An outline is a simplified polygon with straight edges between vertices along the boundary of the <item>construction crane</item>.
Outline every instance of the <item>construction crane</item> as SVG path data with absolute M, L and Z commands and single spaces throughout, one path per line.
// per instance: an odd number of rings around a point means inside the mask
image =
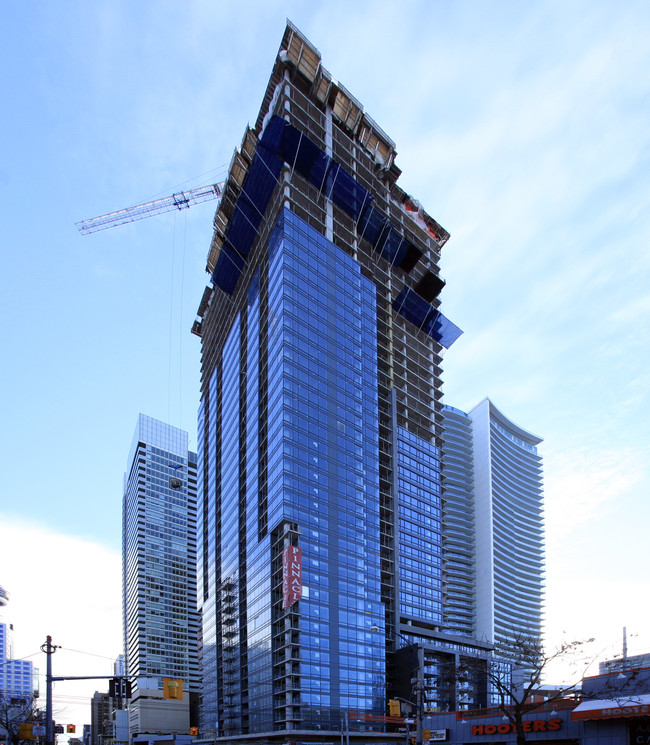
M 169 211 L 187 209 L 192 205 L 218 199 L 222 196 L 224 182 L 176 193 L 170 196 L 130 207 L 97 217 L 75 223 L 81 234 L 84 235 L 165 213 Z

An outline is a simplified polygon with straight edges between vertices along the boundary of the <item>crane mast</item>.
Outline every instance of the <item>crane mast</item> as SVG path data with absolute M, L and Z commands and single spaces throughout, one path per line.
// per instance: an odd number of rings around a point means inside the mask
M 223 183 L 204 186 L 174 194 L 170 196 L 130 207 L 75 223 L 81 234 L 85 235 L 168 212 L 176 209 L 180 210 L 187 209 L 192 205 L 221 198 L 223 187 Z

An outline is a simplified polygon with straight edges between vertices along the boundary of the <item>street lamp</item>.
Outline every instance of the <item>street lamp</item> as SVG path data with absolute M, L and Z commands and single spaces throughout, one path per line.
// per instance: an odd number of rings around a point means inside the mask
M 418 654 L 417 663 L 417 675 L 414 685 L 412 679 L 412 685 L 416 695 L 416 699 L 415 704 L 405 699 L 400 699 L 416 707 L 416 745 L 422 745 L 423 741 L 423 695 L 424 691 L 423 664 Z M 393 630 L 393 635 L 400 638 L 409 645 L 417 644 L 403 635 L 399 631 Z M 370 628 L 370 632 L 377 633 L 381 630 L 379 626 L 373 623 Z

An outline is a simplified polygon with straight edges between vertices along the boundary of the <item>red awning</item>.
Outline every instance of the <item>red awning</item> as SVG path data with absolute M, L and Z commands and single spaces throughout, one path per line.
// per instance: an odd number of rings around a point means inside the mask
M 624 697 L 617 699 L 584 701 L 571 712 L 571 720 L 598 720 L 650 716 L 650 693 L 636 696 Z

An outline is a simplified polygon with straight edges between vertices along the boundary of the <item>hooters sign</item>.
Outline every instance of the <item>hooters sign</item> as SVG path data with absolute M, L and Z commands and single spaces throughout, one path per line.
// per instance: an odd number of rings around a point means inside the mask
M 288 546 L 283 549 L 283 578 L 282 589 L 283 595 L 282 608 L 285 609 L 291 606 L 301 598 L 302 594 L 302 552 L 300 547 L 294 546 Z

